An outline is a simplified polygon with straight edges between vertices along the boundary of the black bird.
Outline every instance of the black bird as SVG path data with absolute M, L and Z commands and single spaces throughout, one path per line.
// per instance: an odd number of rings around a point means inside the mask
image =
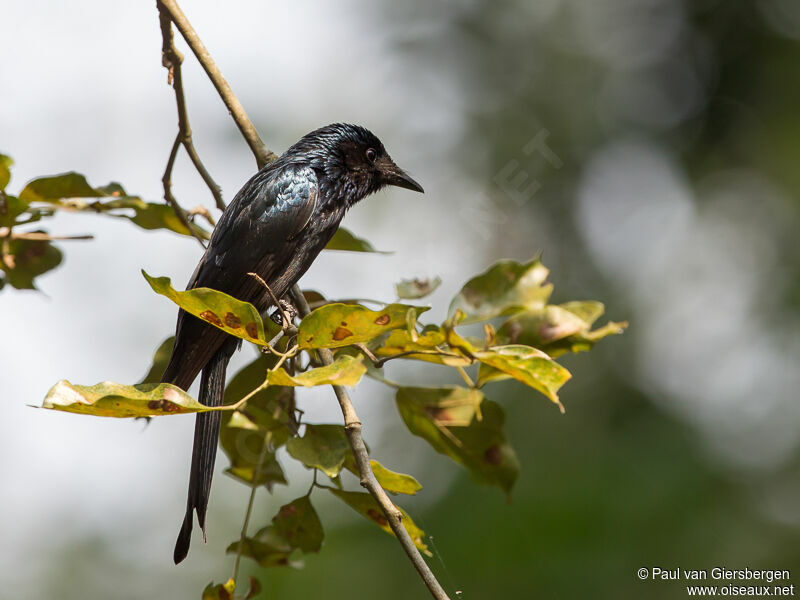
M 336 231 L 347 210 L 363 198 L 387 185 L 423 192 L 423 188 L 395 164 L 378 138 L 364 127 L 346 124 L 332 124 L 307 134 L 276 160 L 264 167 L 247 182 L 223 213 L 211 237 L 208 247 L 186 288 L 209 287 L 253 304 L 262 314 L 273 304 L 266 290 L 249 272 L 257 273 L 268 285 L 277 298 L 281 299 L 306 271 Z M 222 405 L 227 365 L 240 340 L 181 310 L 178 315 L 175 344 L 162 380 L 186 390 L 202 370 L 199 402 L 209 406 Z M 220 412 L 197 414 L 186 513 L 174 550 L 174 563 L 180 563 L 188 554 L 195 510 L 205 539 L 205 521 L 219 433 Z

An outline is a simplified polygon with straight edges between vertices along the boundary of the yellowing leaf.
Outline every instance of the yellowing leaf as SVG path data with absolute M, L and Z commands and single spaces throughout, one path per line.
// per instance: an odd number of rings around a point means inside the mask
M 578 352 L 588 350 L 598 341 L 607 336 L 622 333 L 627 324 L 611 322 L 604 326 L 595 330 L 591 330 L 592 325 L 604 312 L 603 304 L 595 301 L 579 301 L 556 305 L 548 305 L 542 310 L 525 312 L 512 316 L 497 332 L 498 339 L 510 344 L 522 344 L 545 350 L 552 358 L 568 352 Z
M 433 388 L 403 387 L 398 390 L 396 398 L 398 409 L 409 430 L 429 442 L 434 449 L 466 467 L 475 481 L 498 486 L 508 494 L 513 486 L 519 473 L 519 465 L 515 452 L 507 442 L 503 429 L 505 417 L 502 408 L 497 404 L 484 398 L 483 394 L 478 390 L 455 387 Z
M 335 303 L 323 306 L 315 310 L 303 319 L 299 327 L 298 340 L 300 349 L 321 348 L 335 348 L 368 341 L 390 330 L 406 327 L 410 310 L 414 318 L 430 308 L 418 307 L 402 304 L 391 304 L 380 310 L 374 311 L 360 305 Z
M 366 372 L 362 356 L 341 356 L 331 364 L 306 371 L 294 376 L 290 375 L 282 368 L 276 371 L 269 371 L 268 380 L 270 385 L 311 387 L 323 385 L 331 385 L 354 386 Z
M 42 408 L 107 417 L 139 417 L 189 413 L 206 411 L 210 409 L 201 404 L 179 388 L 170 384 L 158 384 L 124 385 L 112 382 L 104 382 L 91 386 L 74 385 L 63 379 L 49 391 L 42 404 Z
M 523 264 L 510 260 L 499 261 L 482 274 L 468 281 L 451 303 L 448 313 L 451 317 L 460 309 L 464 315 L 463 323 L 468 323 L 485 320 L 498 316 L 523 311 L 543 308 L 552 292 L 552 284 L 545 284 L 549 271 L 537 258 Z
M 373 473 L 380 484 L 387 492 L 408 494 L 413 495 L 423 487 L 421 485 L 413 476 L 392 471 L 386 468 L 375 460 L 369 460 Z
M 209 583 L 203 592 L 202 600 L 234 600 L 235 583 L 233 579 L 229 579 L 225 584 L 219 584 Z
M 478 351 L 473 354 L 482 363 L 477 384 L 481 386 L 489 381 L 511 377 L 541 392 L 557 405 L 563 412 L 563 408 L 558 399 L 558 391 L 563 384 L 572 377 L 566 368 L 552 360 L 546 353 L 531 347 L 519 345 L 496 346 L 486 351 Z
M 356 511 L 377 525 L 389 534 L 395 535 L 377 502 L 370 494 L 362 492 L 352 492 L 328 488 L 331 493 L 343 501 Z M 417 548 L 428 556 L 433 556 L 424 542 L 424 531 L 419 528 L 405 511 L 398 506 L 397 508 L 403 515 L 401 522 Z
M 166 277 L 152 277 L 142 270 L 142 274 L 155 292 L 168 298 L 187 312 L 232 335 L 261 346 L 268 346 L 268 340 L 265 334 L 265 326 L 257 309 L 252 305 L 219 291 L 208 288 L 197 288 L 181 292 L 174 289 L 171 285 L 170 279 Z
M 416 340 L 412 340 L 412 335 L 406 330 L 397 329 L 391 332 L 384 342 L 375 352 L 376 356 L 383 357 L 392 356 L 407 352 L 414 352 L 405 358 L 431 362 L 453 367 L 459 367 L 469 366 L 473 361 L 454 348 L 440 347 L 445 345 L 445 333 L 436 328 L 415 334 Z

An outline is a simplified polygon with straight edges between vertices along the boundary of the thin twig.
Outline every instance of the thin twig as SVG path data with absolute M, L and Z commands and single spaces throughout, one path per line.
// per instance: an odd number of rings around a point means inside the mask
M 439 351 L 412 350 L 399 352 L 399 353 L 379 358 L 363 343 L 352 344 L 364 353 L 370 360 L 376 368 L 381 368 L 387 362 L 391 360 L 408 356 L 413 355 L 436 356 L 440 356 L 456 358 L 462 358 L 460 355 Z
M 165 11 L 163 3 L 159 1 L 157 5 L 162 36 L 162 64 L 168 71 L 168 83 L 171 83 L 175 93 L 178 116 L 179 139 L 199 174 L 206 184 L 214 198 L 217 209 L 225 210 L 225 204 L 222 198 L 220 186 L 215 182 L 202 162 L 193 144 L 191 127 L 189 123 L 183 86 L 181 65 L 183 61 L 183 55 L 179 52 L 174 44 L 170 14 Z
M 332 385 L 345 420 L 345 429 L 360 475 L 360 483 L 369 492 L 379 505 L 395 535 L 433 597 L 437 600 L 449 600 L 448 596 L 435 577 L 413 542 L 401 521 L 403 515 L 392 502 L 375 477 L 371 467 L 368 453 L 362 435 L 362 426 L 348 393 L 344 386 Z M 310 313 L 310 309 L 299 287 L 295 285 L 292 290 L 295 304 L 303 318 Z M 333 364 L 333 355 L 329 349 L 318 349 L 323 365 Z
M 202 66 L 227 108 L 254 155 L 260 168 L 277 158 L 276 154 L 267 149 L 245 111 L 198 35 L 175 0 L 158 0 L 159 9 L 165 9 Z
M 457 369 L 462 378 L 465 382 L 470 388 L 476 388 L 475 384 L 472 379 L 463 367 L 457 365 Z
M 203 239 L 191 224 L 185 212 L 174 197 L 171 190 L 171 175 L 177 153 L 180 146 L 180 131 L 176 137 L 173 143 L 162 180 L 165 200 L 173 209 L 178 218 L 191 234 L 200 244 L 204 248 L 206 247 Z
M 254 503 L 255 495 L 257 490 L 261 485 L 257 483 L 263 467 L 263 464 L 272 442 L 272 430 L 267 430 L 254 474 L 246 512 L 241 530 L 240 539 L 235 559 L 232 578 L 234 582 L 237 580 L 239 567 L 240 562 Z M 273 418 L 277 420 L 280 415 L 281 407 L 279 403 L 273 413 Z
M 0 238 L 8 237 L 13 240 L 48 241 L 88 240 L 94 239 L 94 236 L 90 234 L 76 235 L 52 235 L 41 232 L 16 232 L 4 227 L 0 229 Z
M 264 280 L 264 279 L 254 272 L 248 272 L 248 275 L 256 279 L 266 290 L 277 310 L 279 310 L 283 321 L 283 329 L 288 330 L 291 325 L 291 319 L 279 300 L 275 295 L 268 284 Z

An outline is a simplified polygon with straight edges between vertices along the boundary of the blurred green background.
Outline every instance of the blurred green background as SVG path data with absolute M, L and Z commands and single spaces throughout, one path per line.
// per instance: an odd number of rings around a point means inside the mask
M 330 256 L 302 282 L 337 295 L 391 296 L 391 282 L 404 276 L 440 274 L 446 282 L 432 299 L 434 319 L 442 316 L 449 298 L 469 276 L 501 257 L 527 259 L 541 249 L 556 289 L 553 300 L 600 299 L 612 320 L 630 320 L 630 330 L 564 362 L 574 376 L 561 395 L 566 415 L 523 386 L 500 384 L 486 393 L 506 408 L 508 434 L 523 467 L 510 504 L 499 491 L 472 484 L 465 472 L 403 429 L 389 391 L 369 383 L 355 393 L 367 441 L 384 465 L 417 475 L 424 489 L 405 506 L 434 541 L 432 565 L 452 598 L 681 598 L 686 594 L 680 582 L 639 581 L 639 567 L 792 569 L 796 584 L 800 565 L 800 284 L 800 4 L 793 0 L 731 1 L 717 0 L 547 0 L 270 5 L 247 1 L 229 6 L 187 0 L 183 6 L 271 148 L 280 151 L 303 133 L 332 120 L 359 121 L 377 132 L 395 158 L 426 186 L 424 201 L 392 194 L 355 208 L 345 225 L 395 254 L 389 257 Z M 64 232 L 98 232 L 98 241 L 65 248 L 66 264 L 41 284 L 49 299 L 4 289 L 0 309 L 16 316 L 2 338 L 3 399 L 11 414 L 1 427 L 2 476 L 11 491 L 1 502 L 0 571 L 9 598 L 197 598 L 207 581 L 227 579 L 231 563 L 222 550 L 238 533 L 247 492 L 220 474 L 215 481 L 208 546 L 196 541 L 187 564 L 172 568 L 170 549 L 179 524 L 192 422 L 139 425 L 43 414 L 29 409 L 57 379 L 136 381 L 155 347 L 171 331 L 173 314 L 136 281 L 136 268 L 185 280 L 197 259 L 196 247 L 167 233 L 146 234 L 118 224 L 65 217 Z M 174 130 L 173 101 L 160 69 L 157 20 L 153 6 L 112 7 L 92 1 L 66 10 L 57 3 L 31 4 L 12 1 L 0 27 L 12 59 L 1 66 L 0 150 L 17 159 L 13 189 L 32 176 L 76 168 L 98 184 L 114 178 L 151 200 L 160 197 L 159 179 Z M 265 584 L 265 598 L 334 597 L 420 599 L 427 593 L 395 541 L 333 501 L 319 506 L 328 539 L 302 570 L 249 570 Z M 186 65 L 189 108 L 198 147 L 229 199 L 253 169 L 252 159 L 191 57 Z M 306 472 L 291 472 L 297 487 L 259 500 L 255 523 L 262 523 L 309 481 Z M 394 379 L 434 384 L 445 374 L 434 367 L 394 367 L 386 367 Z M 179 198 L 188 206 L 211 200 L 184 163 Z M 303 406 L 319 421 L 338 419 L 330 394 L 313 392 Z

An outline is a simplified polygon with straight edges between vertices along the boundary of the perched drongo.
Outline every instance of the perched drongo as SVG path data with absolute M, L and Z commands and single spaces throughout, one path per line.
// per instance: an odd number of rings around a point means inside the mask
M 306 271 L 336 231 L 347 210 L 363 198 L 387 185 L 397 186 L 420 192 L 422 188 L 393 162 L 378 138 L 365 128 L 347 124 L 332 124 L 307 134 L 277 159 L 264 167 L 248 181 L 225 210 L 212 234 L 208 247 L 189 281 L 187 289 L 205 287 L 221 291 L 252 304 L 263 314 L 273 303 L 266 287 L 247 273 L 257 273 L 280 300 Z M 187 389 L 202 371 L 199 402 L 209 406 L 222 405 L 227 364 L 238 347 L 238 339 L 181 310 L 178 315 L 174 349 L 161 381 Z M 182 561 L 188 554 L 195 510 L 205 538 L 205 522 L 220 425 L 220 412 L 213 411 L 197 414 L 186 511 L 174 552 L 175 563 Z

